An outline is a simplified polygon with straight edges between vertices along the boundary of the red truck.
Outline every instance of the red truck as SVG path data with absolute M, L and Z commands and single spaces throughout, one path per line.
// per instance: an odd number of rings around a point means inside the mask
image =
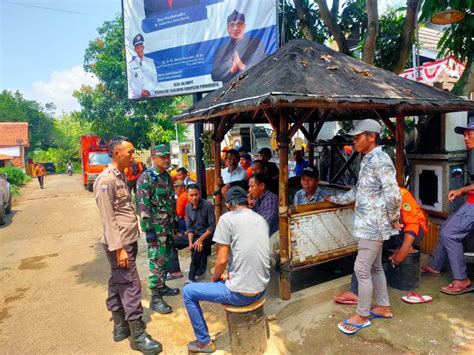
M 83 180 L 84 188 L 92 193 L 94 182 L 98 176 L 108 165 L 111 161 L 111 157 L 109 155 L 108 143 L 103 139 L 102 140 L 99 136 L 91 135 L 80 137 Z

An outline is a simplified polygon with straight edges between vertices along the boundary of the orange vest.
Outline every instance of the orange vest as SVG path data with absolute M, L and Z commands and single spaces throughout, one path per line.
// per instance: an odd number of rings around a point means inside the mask
M 137 174 L 133 174 L 132 167 L 129 167 L 125 168 L 125 173 L 128 181 L 132 181 L 136 180 L 140 176 L 143 171 L 144 170 L 142 165 L 141 162 L 137 161 L 136 163 L 138 168 L 138 172 Z
M 426 235 L 428 231 L 426 226 L 427 224 L 426 219 L 420 207 L 413 196 L 406 188 L 400 187 L 401 197 L 402 197 L 401 210 L 401 215 L 404 226 L 404 232 L 413 232 L 418 235 L 419 231 L 420 225 Z

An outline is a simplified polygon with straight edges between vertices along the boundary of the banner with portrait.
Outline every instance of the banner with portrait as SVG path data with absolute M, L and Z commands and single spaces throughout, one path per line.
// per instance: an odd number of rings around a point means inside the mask
M 277 26 L 277 4 L 275 0 L 123 0 L 123 10 L 125 52 L 127 64 L 128 94 L 129 99 L 138 99 L 180 95 L 217 89 L 263 59 L 276 51 L 278 45 Z

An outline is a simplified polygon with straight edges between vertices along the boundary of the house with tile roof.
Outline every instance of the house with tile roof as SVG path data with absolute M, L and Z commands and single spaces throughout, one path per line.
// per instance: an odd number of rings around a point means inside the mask
M 25 148 L 29 146 L 29 142 L 28 133 L 29 127 L 27 122 L 0 122 L 0 167 L 14 166 L 24 170 L 25 168 Z

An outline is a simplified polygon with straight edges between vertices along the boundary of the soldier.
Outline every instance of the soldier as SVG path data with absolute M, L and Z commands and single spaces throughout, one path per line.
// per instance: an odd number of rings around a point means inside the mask
M 166 287 L 165 278 L 167 263 L 171 261 L 173 242 L 173 237 L 175 233 L 177 220 L 175 195 L 172 180 L 167 171 L 170 165 L 170 158 L 169 147 L 165 145 L 157 145 L 151 152 L 153 165 L 140 176 L 137 183 L 137 196 L 142 229 L 146 234 L 150 273 L 148 277 L 149 284 L 152 294 L 150 308 L 158 313 L 165 314 L 172 312 L 172 308 L 164 301 L 163 296 L 174 296 L 179 294 L 179 289 Z
M 110 141 L 109 150 L 112 155 L 112 163 L 99 175 L 94 184 L 94 193 L 104 228 L 104 233 L 101 240 L 111 268 L 111 274 L 108 284 L 108 296 L 106 302 L 108 308 L 112 313 L 114 323 L 113 338 L 116 342 L 123 340 L 131 335 L 130 348 L 149 354 L 156 354 L 162 351 L 161 343 L 152 339 L 145 331 L 145 324 L 142 320 L 143 309 L 141 302 L 141 285 L 136 266 L 136 259 L 138 248 L 137 242 L 140 236 L 137 218 L 131 202 L 131 196 L 127 186 L 124 171 L 134 160 L 134 146 L 126 137 L 117 136 Z

